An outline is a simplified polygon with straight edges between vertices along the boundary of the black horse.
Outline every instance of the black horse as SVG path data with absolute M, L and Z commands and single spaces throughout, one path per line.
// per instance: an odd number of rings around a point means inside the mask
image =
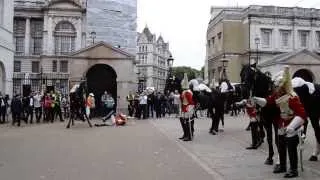
M 207 109 L 210 116 L 212 120 L 212 124 L 210 129 L 209 131 L 212 135 L 216 135 L 218 131 L 219 123 L 224 120 L 224 99 L 222 95 L 217 89 L 214 89 L 210 88 L 211 92 L 210 92 L 203 90 L 196 91 L 194 90 L 194 86 L 200 85 L 196 83 L 192 84 L 191 82 L 190 89 L 192 90 L 193 94 L 193 98 L 195 102 L 196 106 L 196 110 L 203 110 Z
M 257 69 L 256 67 L 248 65 L 244 65 L 240 73 L 242 85 L 242 95 L 245 100 L 254 96 L 265 98 L 270 95 L 271 95 L 273 87 L 273 83 L 271 77 Z M 263 141 L 265 134 L 263 128 L 264 127 L 266 131 L 269 150 L 269 154 L 267 160 L 266 158 L 265 164 L 272 165 L 273 161 L 274 152 L 273 147 L 272 126 L 274 127 L 275 135 L 275 141 L 278 145 L 277 132 L 277 124 L 273 121 L 276 116 L 279 112 L 279 109 L 275 106 L 258 107 L 258 117 L 260 121 L 259 125 L 261 141 L 259 144 L 260 146 Z
M 310 93 L 307 84 L 303 84 L 302 86 L 296 87 L 295 86 L 294 90 L 300 98 L 301 102 L 304 106 L 305 110 L 307 114 L 310 119 L 312 126 L 314 130 L 315 136 L 318 144 L 316 148 L 318 152 L 316 152 L 311 156 L 309 160 L 312 161 L 316 161 L 318 160 L 317 155 L 319 154 L 320 148 L 319 150 L 320 138 L 320 124 L 319 126 L 320 112 L 318 106 L 318 105 L 320 101 L 320 85 L 318 84 L 313 84 L 315 89 L 314 88 L 314 92 Z M 305 123 L 305 131 L 306 129 L 307 123 L 306 125 Z
M 87 121 L 90 127 L 92 127 L 92 125 L 90 121 L 85 112 L 85 104 L 86 100 L 87 90 L 85 82 L 81 82 L 83 83 L 80 83 L 79 87 L 74 87 L 74 91 L 70 92 L 69 98 L 70 96 L 70 116 L 69 121 L 66 128 L 70 128 L 71 123 L 73 127 L 74 123 L 74 120 L 78 118 L 83 121 Z

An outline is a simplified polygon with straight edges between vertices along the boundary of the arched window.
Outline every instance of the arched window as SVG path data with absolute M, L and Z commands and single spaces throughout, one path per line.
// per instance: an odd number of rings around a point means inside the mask
M 76 32 L 74 26 L 70 23 L 65 21 L 57 24 L 55 30 L 54 34 L 55 42 L 55 54 L 58 55 L 62 55 L 67 54 L 75 50 L 75 46 Z

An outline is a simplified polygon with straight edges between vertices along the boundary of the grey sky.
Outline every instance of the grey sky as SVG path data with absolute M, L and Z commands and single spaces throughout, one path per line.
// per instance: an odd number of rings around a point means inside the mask
M 320 0 L 268 0 L 266 4 L 266 0 L 223 0 L 219 1 L 211 0 L 138 0 L 138 30 L 140 33 L 147 23 L 151 31 L 157 35 L 161 34 L 164 38 L 164 40 L 170 42 L 170 49 L 175 59 L 174 66 L 182 66 L 180 65 L 190 66 L 199 69 L 204 65 L 205 55 L 205 41 L 207 25 L 210 17 L 210 9 L 211 5 L 218 6 L 242 6 L 246 6 L 252 4 L 261 5 L 296 6 L 320 8 Z

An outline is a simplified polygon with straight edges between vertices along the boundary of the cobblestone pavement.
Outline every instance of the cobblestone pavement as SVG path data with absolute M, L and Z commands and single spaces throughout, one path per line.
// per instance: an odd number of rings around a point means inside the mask
M 272 174 L 273 166 L 264 165 L 264 161 L 267 156 L 267 143 L 265 143 L 257 150 L 247 150 L 245 149 L 251 142 L 250 132 L 244 130 L 249 122 L 244 115 L 235 118 L 228 116 L 225 117 L 225 126 L 224 131 L 215 136 L 208 133 L 209 128 L 211 124 L 211 120 L 204 118 L 197 119 L 195 123 L 195 137 L 193 142 L 182 142 L 176 139 L 181 136 L 180 123 L 177 119 L 173 118 L 155 120 L 151 123 L 170 139 L 178 144 L 188 154 L 202 164 L 202 166 L 210 172 L 212 171 L 222 179 L 233 180 L 263 180 L 282 179 L 283 174 L 281 175 Z M 313 134 L 313 130 L 310 125 L 308 132 L 308 138 L 305 146 L 304 157 L 304 165 L 305 171 L 301 172 L 299 167 L 300 174 L 300 178 L 295 178 L 308 180 L 315 179 L 320 179 L 320 162 L 309 162 L 308 159 L 311 154 L 315 139 Z
M 196 135 L 193 142 L 184 142 L 177 140 L 181 133 L 179 122 L 176 118 L 168 118 L 144 120 L 130 120 L 129 125 L 125 127 L 102 127 L 88 128 L 86 123 L 79 122 L 71 129 L 65 129 L 65 123 L 33 125 L 24 125 L 20 128 L 7 125 L 0 126 L 0 180 L 35 180 L 39 179 L 58 180 L 101 180 L 112 179 L 127 180 L 192 180 L 197 179 L 205 180 L 209 179 L 218 180 L 262 180 L 282 179 L 281 175 L 272 175 L 272 166 L 267 166 L 263 164 L 266 157 L 266 143 L 259 150 L 249 151 L 244 148 L 250 144 L 250 133 L 244 130 L 248 123 L 244 115 L 237 118 L 226 116 L 224 132 L 216 136 L 209 135 L 208 130 L 211 121 L 205 118 L 196 120 Z M 320 162 L 308 162 L 307 159 L 311 153 L 314 142 L 312 129 L 310 128 L 304 156 L 305 172 L 300 172 L 300 179 L 320 179 Z

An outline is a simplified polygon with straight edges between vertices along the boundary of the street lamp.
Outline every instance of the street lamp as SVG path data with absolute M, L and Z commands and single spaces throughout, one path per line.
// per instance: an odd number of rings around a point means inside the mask
M 258 48 L 260 43 L 260 38 L 258 37 L 255 38 L 256 50 L 256 56 L 257 54 L 256 61 L 257 65 L 258 64 L 259 58 L 258 52 Z
M 166 86 L 164 90 L 164 92 L 169 91 L 167 90 L 172 91 L 173 91 L 172 87 L 173 83 L 173 79 L 171 78 L 172 74 L 172 68 L 174 59 L 173 58 L 171 54 L 167 60 L 168 68 L 169 68 L 168 70 L 168 74 L 166 82 Z
M 224 57 L 220 60 L 222 63 L 222 73 L 223 79 L 221 76 L 221 80 L 227 80 L 228 79 L 227 76 L 226 69 L 228 65 L 229 60 L 225 57 L 225 52 L 223 56 Z
M 96 37 L 96 33 L 97 32 L 94 31 L 90 32 L 90 37 L 92 40 L 92 44 L 94 44 L 94 41 Z

